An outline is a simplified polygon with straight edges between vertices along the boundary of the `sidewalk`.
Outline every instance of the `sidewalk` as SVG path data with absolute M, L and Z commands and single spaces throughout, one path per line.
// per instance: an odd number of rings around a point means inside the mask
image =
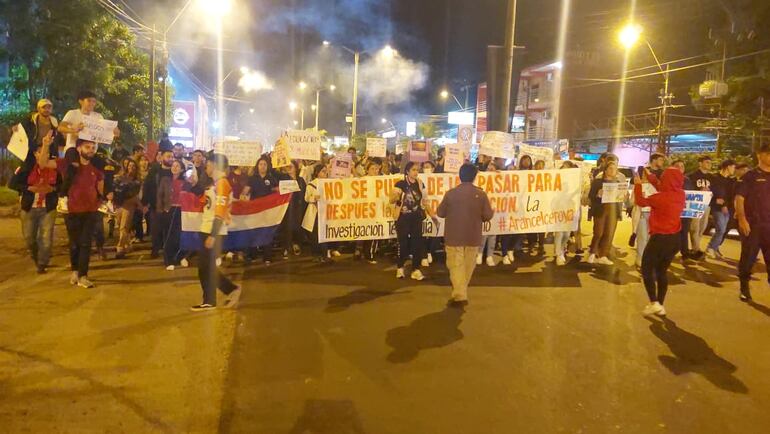
M 226 368 L 234 333 L 235 314 L 223 311 L 195 315 L 185 309 L 199 300 L 200 295 L 194 268 L 167 272 L 159 261 L 140 259 L 141 251 L 122 261 L 93 262 L 91 277 L 97 286 L 91 290 L 68 285 L 65 229 L 57 223 L 54 264 L 47 275 L 36 275 L 24 248 L 18 219 L 0 219 L 0 296 L 4 302 L 0 312 L 0 432 L 120 432 L 133 433 L 164 432 L 217 432 Z

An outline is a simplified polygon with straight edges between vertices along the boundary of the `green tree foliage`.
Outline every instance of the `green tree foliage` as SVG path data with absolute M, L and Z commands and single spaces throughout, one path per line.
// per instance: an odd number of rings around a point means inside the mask
M 96 109 L 109 119 L 118 120 L 122 133 L 120 142 L 130 145 L 146 138 L 146 121 L 149 110 L 148 88 L 149 84 L 149 67 L 148 55 L 137 48 L 135 37 L 126 26 L 109 15 L 92 0 L 0 0 L 0 14 L 4 19 L 5 29 L 8 33 L 8 43 L 0 55 L 12 65 L 12 77 L 3 90 L 5 99 L 21 101 L 31 110 L 38 99 L 44 97 L 53 100 L 55 112 L 61 116 L 68 109 L 77 107 L 76 94 L 83 89 L 93 90 L 100 98 L 100 106 Z M 161 104 L 160 85 L 156 89 L 154 123 L 160 131 L 160 108 Z M 166 119 L 170 119 L 170 103 Z M 157 137 L 158 130 L 152 136 Z

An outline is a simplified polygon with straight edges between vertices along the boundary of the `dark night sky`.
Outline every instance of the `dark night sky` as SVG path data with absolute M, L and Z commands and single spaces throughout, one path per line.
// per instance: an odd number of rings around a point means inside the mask
M 254 65 L 276 79 L 276 87 L 290 88 L 298 79 L 334 80 L 344 84 L 339 68 L 332 71 L 318 54 L 320 43 L 325 38 L 358 49 L 373 49 L 390 42 L 405 58 L 426 63 L 430 69 L 426 85 L 407 102 L 361 111 L 374 118 L 400 112 L 442 113 L 447 108 L 436 97 L 438 90 L 448 84 L 459 97 L 462 82 L 476 83 L 484 80 L 486 45 L 504 43 L 505 0 L 234 0 L 239 5 L 229 23 L 225 57 L 226 70 L 244 64 Z M 596 118 L 613 116 L 617 95 L 616 85 L 600 85 L 586 90 L 569 88 L 582 83 L 574 78 L 615 77 L 620 70 L 622 53 L 615 40 L 615 32 L 628 16 L 628 2 L 621 0 L 574 0 L 567 49 L 596 53 L 596 63 L 576 69 L 567 67 L 565 89 L 577 101 L 562 107 L 569 112 L 589 112 Z M 710 22 L 724 15 L 717 0 L 637 0 L 637 18 L 662 61 L 709 52 L 708 30 Z M 515 60 L 517 67 L 551 61 L 555 56 L 561 0 L 519 0 L 516 41 L 527 48 Z M 172 57 L 188 65 L 195 75 L 210 88 L 214 87 L 213 65 L 214 51 L 199 48 L 212 45 L 210 38 L 187 15 L 170 36 Z M 146 22 L 168 22 L 185 1 L 181 0 L 126 0 Z M 655 106 L 659 76 L 628 87 L 629 112 L 640 112 Z M 672 80 L 678 103 L 688 103 L 687 88 L 704 78 L 704 69 L 673 76 Z M 323 114 L 336 120 L 330 129 L 339 135 L 344 125 L 339 120 L 349 108 L 342 97 Z M 639 47 L 632 57 L 631 68 L 654 65 L 648 50 Z M 268 107 L 270 98 L 285 99 L 290 90 L 255 97 Z M 227 89 L 228 93 L 237 92 L 236 81 L 230 81 Z M 339 55 L 337 61 L 351 63 L 350 56 Z

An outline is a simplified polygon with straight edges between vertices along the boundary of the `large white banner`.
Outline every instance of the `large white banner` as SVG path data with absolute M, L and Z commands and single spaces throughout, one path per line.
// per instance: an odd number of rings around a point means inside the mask
M 581 187 L 581 169 L 560 170 L 481 172 L 474 183 L 488 194 L 495 216 L 484 227 L 484 234 L 504 234 L 573 231 L 578 228 Z M 396 182 L 403 179 L 403 175 L 319 180 L 319 242 L 396 238 L 396 231 L 389 196 Z M 420 178 L 425 187 L 424 191 L 429 205 L 433 210 L 437 209 L 445 193 L 461 183 L 457 174 L 423 174 Z M 444 219 L 438 219 L 438 226 L 427 218 L 423 223 L 423 233 L 427 236 L 443 236 Z

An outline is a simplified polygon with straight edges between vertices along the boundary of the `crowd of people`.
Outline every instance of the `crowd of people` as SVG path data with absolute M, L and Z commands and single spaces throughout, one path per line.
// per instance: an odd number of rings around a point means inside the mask
M 625 202 L 602 203 L 603 185 L 627 181 L 614 154 L 604 153 L 584 184 L 582 201 L 592 225 L 592 239 L 586 249 L 582 244 L 583 227 L 571 232 L 527 234 L 481 235 L 481 223 L 491 219 L 493 212 L 485 195 L 472 184 L 478 171 L 543 169 L 547 163 L 525 155 L 514 163 L 482 155 L 460 169 L 461 184 L 447 194 L 437 210 L 428 205 L 420 173 L 442 173 L 445 159 L 441 148 L 435 160 L 416 163 L 389 152 L 385 158 L 373 158 L 349 148 L 353 164 L 350 176 L 365 177 L 403 173 L 389 197 L 395 219 L 396 239 L 319 243 L 318 220 L 319 180 L 331 176 L 330 158 L 324 155 L 321 161 L 294 161 L 281 169 L 272 168 L 270 155 L 261 156 L 254 167 L 230 167 L 224 155 L 190 149 L 163 139 L 155 156 L 141 145 L 133 146 L 130 153 L 120 146 L 109 152 L 109 147 L 79 138 L 84 116 L 102 118 L 95 110 L 97 99 L 91 91 L 78 95 L 79 107 L 69 111 L 60 123 L 52 114 L 52 103 L 44 98 L 37 105 L 37 111 L 21 124 L 29 138 L 30 152 L 11 182 L 20 195 L 22 232 L 38 273 L 45 273 L 50 263 L 56 216 L 63 214 L 69 242 L 71 284 L 87 288 L 95 286 L 88 276 L 93 251 L 101 259 L 122 260 L 149 237 L 150 258 L 162 258 L 165 270 L 172 271 L 196 261 L 203 294 L 203 302 L 192 307 L 194 311 L 215 309 L 217 288 L 228 296 L 224 307 L 237 307 L 241 289 L 218 270 L 223 260 L 272 263 L 276 249 L 285 259 L 309 251 L 321 265 L 333 264 L 343 251 L 372 264 L 388 253 L 396 258 L 396 278 L 406 278 L 405 265 L 410 262 L 410 278 L 420 281 L 439 253 L 444 250 L 454 289 L 450 303 L 467 304 L 467 288 L 475 265 L 512 265 L 520 255 L 545 255 L 546 240 L 553 239 L 555 265 L 566 266 L 570 252 L 594 265 L 613 266 L 616 225 L 628 214 L 634 231 L 628 244 L 636 248 L 636 260 L 651 302 L 643 311 L 649 315 L 665 315 L 666 273 L 677 253 L 685 261 L 722 259 L 720 248 L 732 226 L 740 230 L 742 247 L 739 269 L 741 301 L 751 300 L 749 283 L 753 266 L 761 249 L 766 263 L 770 248 L 770 143 L 757 150 L 757 168 L 725 159 L 714 173 L 710 156 L 699 157 L 697 170 L 686 174 L 683 160 L 668 161 L 665 155 L 652 153 L 648 165 L 632 169 L 634 190 Z M 296 180 L 299 191 L 292 194 L 286 213 L 273 243 L 243 251 L 222 251 L 222 236 L 226 233 L 232 201 L 256 199 L 276 193 L 282 180 Z M 199 250 L 182 251 L 182 192 L 193 193 L 204 205 Z M 710 191 L 714 196 L 706 213 L 697 219 L 682 218 L 686 190 Z M 444 238 L 423 237 L 423 220 L 447 218 Z M 575 168 L 578 161 L 554 161 L 555 169 Z M 714 232 L 704 249 L 702 238 L 712 220 Z M 110 258 L 105 244 L 114 239 L 114 256 Z

